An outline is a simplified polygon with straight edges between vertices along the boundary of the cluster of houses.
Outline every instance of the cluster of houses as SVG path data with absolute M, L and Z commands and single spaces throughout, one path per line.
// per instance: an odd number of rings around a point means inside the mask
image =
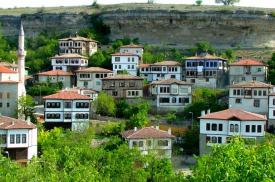
M 192 91 L 193 87 L 224 88 L 229 88 L 229 109 L 213 113 L 203 111 L 200 118 L 200 150 L 201 154 L 207 153 L 211 145 L 227 143 L 232 135 L 240 135 L 250 141 L 255 142 L 264 137 L 266 128 L 275 125 L 275 97 L 274 86 L 267 83 L 267 65 L 260 61 L 247 59 L 239 60 L 229 65 L 226 59 L 205 53 L 184 59 L 184 63 L 169 60 L 150 64 L 143 64 L 143 46 L 133 44 L 121 46 L 119 52 L 112 54 L 112 70 L 98 67 L 88 67 L 88 57 L 94 54 L 98 48 L 97 41 L 76 35 L 72 37 L 59 39 L 59 54 L 51 57 L 52 70 L 37 73 L 37 82 L 63 83 L 63 90 L 44 97 L 44 114 L 45 124 L 49 127 L 63 126 L 80 131 L 88 127 L 91 109 L 91 102 L 97 98 L 98 93 L 103 91 L 114 98 L 129 100 L 142 97 L 147 98 L 157 110 L 162 111 L 176 110 L 180 111 L 192 102 Z M 18 58 L 18 67 L 0 64 L 0 125 L 1 145 L 12 159 L 29 159 L 37 155 L 37 131 L 36 126 L 27 121 L 27 118 L 13 119 L 14 113 L 17 108 L 17 101 L 19 97 L 25 95 L 25 66 L 24 33 L 22 24 L 19 35 Z M 171 158 L 173 136 L 170 131 L 163 131 L 156 127 L 147 127 L 125 131 L 122 135 L 129 143 L 129 147 L 138 147 L 145 155 L 149 151 L 156 151 Z

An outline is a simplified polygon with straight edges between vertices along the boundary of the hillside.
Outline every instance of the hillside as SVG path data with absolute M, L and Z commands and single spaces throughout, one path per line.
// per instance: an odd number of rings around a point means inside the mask
M 202 41 L 208 41 L 215 47 L 219 49 L 234 48 L 239 48 L 249 50 L 259 50 L 262 52 L 267 49 L 272 51 L 275 47 L 275 24 L 274 9 L 234 7 L 214 6 L 176 5 L 150 4 L 119 4 L 117 5 L 107 5 L 96 7 L 87 6 L 71 7 L 41 8 L 26 8 L 4 9 L 0 9 L 0 22 L 5 36 L 10 37 L 14 37 L 17 33 L 17 31 L 20 21 L 22 21 L 28 37 L 35 36 L 42 32 L 49 34 L 58 33 L 74 33 L 85 28 L 92 27 L 95 20 L 101 19 L 103 23 L 110 27 L 110 39 L 113 40 L 124 37 L 139 38 L 140 42 L 144 44 L 148 43 L 157 46 L 167 48 L 176 47 L 174 48 L 184 49 L 192 47 L 196 43 Z

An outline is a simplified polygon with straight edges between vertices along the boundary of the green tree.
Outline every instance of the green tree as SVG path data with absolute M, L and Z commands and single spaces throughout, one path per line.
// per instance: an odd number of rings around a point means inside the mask
M 201 5 L 203 1 L 201 0 L 196 0 L 196 5 L 200 6 Z
M 99 114 L 109 116 L 114 116 L 116 112 L 115 101 L 113 97 L 108 95 L 104 92 L 100 92 L 97 98 L 93 103 L 93 105 L 95 109 L 97 114 Z
M 273 53 L 272 56 L 271 60 L 270 60 L 267 62 L 269 70 L 268 68 L 268 78 L 269 82 L 271 82 L 274 86 L 275 82 L 275 53 Z
M 193 174 L 190 181 L 198 182 L 219 181 L 245 181 L 256 182 L 261 181 L 265 181 L 270 182 L 274 180 L 275 154 L 274 152 L 275 148 L 274 141 L 265 142 L 261 144 L 255 145 L 245 145 L 244 141 L 239 138 L 234 138 L 229 144 L 225 145 L 217 145 L 213 147 L 209 155 L 205 155 L 199 158 L 194 169 L 192 173 Z
M 184 141 L 181 146 L 183 147 L 184 151 L 185 154 L 189 155 L 196 154 L 194 155 L 199 155 L 199 127 L 195 125 L 188 129 L 187 131 L 184 135 Z
M 210 43 L 206 41 L 204 41 L 196 43 L 194 47 L 192 49 L 193 54 L 196 53 L 200 53 L 198 54 L 202 53 L 207 52 L 211 54 L 212 54 L 216 51 L 215 50 L 211 45 Z
M 36 123 L 36 119 L 34 115 L 34 108 L 35 104 L 31 96 L 27 95 L 25 96 L 23 96 L 19 97 L 19 98 L 17 102 L 18 107 L 16 108 L 18 108 L 17 113 L 18 116 L 23 117 L 24 117 L 26 120 L 29 116 L 31 120 L 33 123 Z
M 226 58 L 227 60 L 228 58 L 229 63 L 231 63 L 235 61 L 237 56 L 236 57 L 236 52 L 235 51 L 231 49 L 227 49 L 222 55 L 222 57 Z
M 234 5 L 236 3 L 240 2 L 240 0 L 216 0 L 216 3 L 222 3 L 227 6 L 230 5 Z
M 107 60 L 107 59 L 103 53 L 103 52 L 99 50 L 99 51 L 96 52 L 96 53 L 89 57 L 89 58 L 88 66 L 92 67 L 91 66 L 99 67 L 103 65 L 104 65 L 104 64 Z

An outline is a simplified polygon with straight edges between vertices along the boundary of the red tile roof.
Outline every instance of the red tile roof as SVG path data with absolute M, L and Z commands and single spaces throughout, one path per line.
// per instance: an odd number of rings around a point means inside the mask
M 49 99 L 64 100 L 89 100 L 91 99 L 87 96 L 79 94 L 75 91 L 63 91 L 65 90 L 61 91 L 55 94 L 49 95 L 42 98 L 45 100 Z
M 62 70 L 52 70 L 50 71 L 38 73 L 38 75 L 45 76 L 69 76 L 74 75 L 70 72 L 66 72 Z
M 250 80 L 252 81 L 246 81 L 238 83 L 231 85 L 230 84 L 230 88 L 273 88 L 273 85 L 262 82 L 256 81 Z
M 227 59 L 226 59 L 212 55 L 208 54 L 207 54 L 203 56 L 195 56 L 186 58 L 186 60 L 216 60 L 214 59 L 218 60 L 216 59 L 223 60 L 227 61 Z
M 89 59 L 86 57 L 78 54 L 74 54 L 70 53 L 69 54 L 57 55 L 53 57 L 50 57 L 55 59 L 66 58 L 78 58 Z
M 80 69 L 82 70 L 78 70 L 75 72 L 80 72 L 95 73 L 112 73 L 113 71 L 99 67 L 88 67 L 90 68 Z
M 174 84 L 183 85 L 192 85 L 194 84 L 183 81 L 175 79 L 165 79 L 167 80 L 162 80 L 154 81 L 150 84 L 153 85 L 163 85 L 161 84 L 166 85 Z
M 237 61 L 233 63 L 230 64 L 230 66 L 264 66 L 266 65 L 262 62 L 257 60 L 247 59 L 242 59 L 244 60 Z
M 117 75 L 110 76 L 108 77 L 102 78 L 102 80 L 143 80 L 143 78 L 136 76 L 125 74 L 119 74 Z
M 119 52 L 111 54 L 113 56 L 135 56 L 140 57 L 136 54 L 130 53 L 122 53 Z
M 160 130 L 152 127 L 145 127 L 145 128 L 134 130 L 129 130 L 122 133 L 122 137 L 126 138 L 127 139 L 136 139 L 153 138 L 174 138 L 176 137 L 172 135 L 165 131 Z
M 224 120 L 228 120 L 236 118 L 239 120 L 244 121 L 267 121 L 266 116 L 250 112 L 239 109 L 235 109 L 231 108 L 221 111 L 212 113 L 199 117 L 199 119 L 211 119 Z
M 150 64 L 141 64 L 140 63 L 139 68 L 146 68 L 150 67 Z
M 32 123 L 29 123 L 26 121 L 5 116 L 0 116 L 0 129 L 6 129 L 4 130 L 13 129 L 33 129 L 37 127 Z
M 182 64 L 176 61 L 160 61 L 162 62 L 157 62 L 151 65 L 155 65 L 170 66 L 181 66 Z
M 119 48 L 145 48 L 141 45 L 131 44 L 127 45 L 124 45 Z
M 8 67 L 6 67 L 2 65 L 0 65 L 0 73 L 6 73 L 13 74 L 17 73 L 17 72 L 7 68 Z

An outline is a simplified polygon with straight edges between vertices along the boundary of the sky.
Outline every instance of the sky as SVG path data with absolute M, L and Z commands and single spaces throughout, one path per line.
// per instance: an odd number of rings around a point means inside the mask
M 92 4 L 93 0 L 0 0 L 0 8 L 4 8 L 25 7 L 45 7 L 64 6 L 88 5 Z M 241 6 L 256 7 L 275 8 L 275 0 L 240 0 L 240 3 L 239 3 L 235 5 Z M 98 5 L 99 4 L 108 4 L 127 3 L 145 3 L 148 1 L 146 0 L 97 0 Z M 164 0 L 157 0 L 153 1 L 156 3 L 160 3 L 164 4 L 168 2 L 170 3 L 168 4 L 194 4 L 196 0 L 168 0 L 170 1 Z M 211 5 L 215 5 L 215 0 L 203 0 L 203 4 Z

